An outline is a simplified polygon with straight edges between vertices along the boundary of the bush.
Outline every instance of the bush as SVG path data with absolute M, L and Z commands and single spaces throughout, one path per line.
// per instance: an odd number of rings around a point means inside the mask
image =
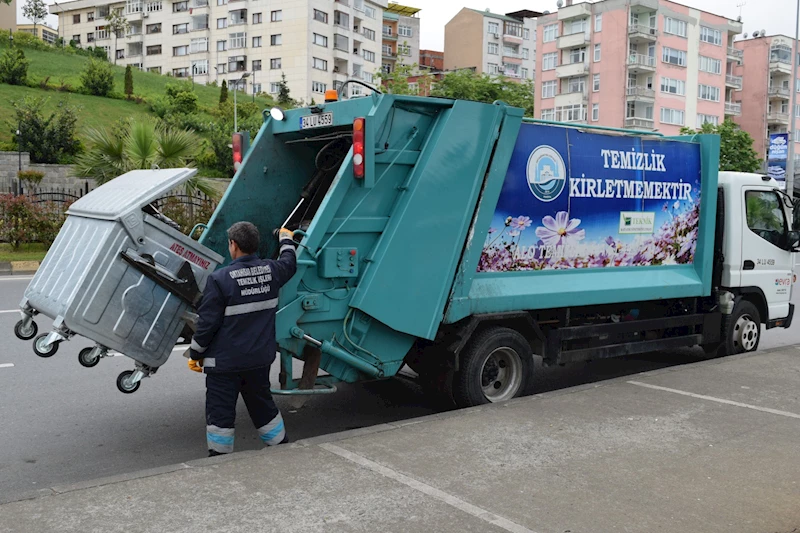
M 12 129 L 15 141 L 21 150 L 30 152 L 31 162 L 38 163 L 59 163 L 79 153 L 81 149 L 80 143 L 75 136 L 77 117 L 75 109 L 62 101 L 55 112 L 45 117 L 41 111 L 48 99 L 40 97 L 27 97 L 20 101 L 14 102 L 16 125 L 22 125 L 19 136 L 16 135 L 16 127 Z
M 211 200 L 195 198 L 195 204 L 189 205 L 182 203 L 179 198 L 173 196 L 169 196 L 164 203 L 160 205 L 159 210 L 166 216 L 178 224 L 184 234 L 188 234 L 197 223 L 207 223 L 211 217 L 215 208 L 215 204 Z
M 0 241 L 10 243 L 15 250 L 22 244 L 37 242 L 41 242 L 49 247 L 55 239 L 65 219 L 65 212 L 68 206 L 49 202 L 35 202 L 31 197 L 24 195 L 15 196 L 10 194 L 0 195 Z
M 171 107 L 171 112 L 188 114 L 198 111 L 198 97 L 192 90 L 191 85 L 184 83 L 182 84 L 168 83 L 165 88 L 166 97 Z
M 39 184 L 44 177 L 44 173 L 39 171 L 31 170 L 22 170 L 17 173 L 19 181 L 25 181 L 31 184 Z
M 13 85 L 24 85 L 27 80 L 27 74 L 29 62 L 25 57 L 23 50 L 17 46 L 6 50 L 0 58 L 0 83 L 5 83 Z
M 39 50 L 49 50 L 53 48 L 50 45 L 35 37 L 29 32 L 18 31 L 13 33 L 13 46 Z M 9 40 L 10 32 L 6 31 L 0 30 L 0 46 L 6 47 L 11 45 Z
M 130 65 L 127 65 L 125 70 L 124 83 L 124 92 L 128 99 L 132 98 L 133 92 L 133 79 L 131 67 Z
M 111 66 L 107 61 L 102 61 L 91 57 L 80 77 L 83 88 L 91 95 L 105 97 L 112 91 L 114 84 L 114 78 Z

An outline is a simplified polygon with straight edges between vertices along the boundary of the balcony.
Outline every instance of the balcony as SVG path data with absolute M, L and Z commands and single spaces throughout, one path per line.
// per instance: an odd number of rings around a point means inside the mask
M 742 90 L 743 84 L 743 78 L 740 76 L 730 75 L 726 75 L 726 86 L 738 90 Z
M 382 32 L 382 40 L 389 41 L 397 41 L 398 39 L 398 35 L 390 32 Z
M 733 47 L 727 47 L 727 58 L 731 61 L 736 61 L 741 64 L 743 60 L 743 50 L 740 50 Z
M 592 15 L 591 4 L 584 2 L 575 5 L 563 7 L 558 9 L 558 20 L 563 21 L 578 18 L 586 18 Z
M 580 76 L 588 75 L 589 71 L 589 64 L 582 62 L 574 63 L 556 66 L 556 74 L 557 78 Z
M 658 30 L 649 26 L 641 24 L 631 24 L 628 29 L 629 40 L 634 43 L 643 42 L 655 42 L 658 38 Z
M 767 124 L 773 124 L 788 125 L 790 117 L 788 113 L 772 112 L 767 114 Z
M 589 41 L 589 37 L 586 32 L 581 31 L 571 34 L 562 36 L 558 38 L 557 43 L 557 47 L 560 49 L 577 47 L 586 45 Z
M 562 107 L 578 105 L 586 106 L 588 102 L 588 93 L 585 91 L 577 90 L 577 91 L 556 95 L 554 102 L 555 107 Z
M 768 90 L 768 97 L 774 99 L 790 100 L 791 95 L 791 91 L 789 88 L 779 87 L 770 87 Z
M 792 74 L 792 66 L 789 61 L 785 61 L 778 59 L 772 59 L 769 64 L 769 69 L 771 73 L 780 73 L 790 75 Z
M 502 56 L 503 63 L 521 65 L 523 58 L 521 54 L 515 52 L 503 51 Z
M 653 11 L 657 11 L 659 7 L 659 0 L 630 0 L 629 3 L 632 12 Z
M 724 111 L 725 115 L 730 116 L 741 116 L 741 103 L 725 102 L 724 105 Z
M 523 39 L 521 35 L 517 35 L 512 28 L 511 32 L 504 32 L 502 38 L 504 43 L 519 45 L 523 44 Z
M 642 54 L 631 54 L 628 59 L 628 64 L 630 71 L 635 73 L 644 72 L 654 72 L 656 68 L 656 59 L 655 57 Z
M 636 86 L 634 87 L 628 87 L 626 90 L 626 96 L 629 101 L 634 100 L 632 101 L 638 100 L 653 101 L 656 95 L 655 90 L 644 87 Z
M 645 129 L 650 130 L 654 129 L 654 121 L 655 120 L 641 117 L 627 117 L 625 120 L 625 128 L 641 129 Z
M 141 42 L 143 37 L 143 35 L 140 31 L 136 33 L 127 33 L 125 37 L 131 42 Z

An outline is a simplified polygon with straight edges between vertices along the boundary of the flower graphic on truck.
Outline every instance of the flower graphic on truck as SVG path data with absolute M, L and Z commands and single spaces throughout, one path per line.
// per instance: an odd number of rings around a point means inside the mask
M 562 246 L 567 244 L 576 243 L 585 238 L 585 229 L 578 230 L 581 220 L 579 219 L 570 219 L 569 214 L 565 211 L 559 211 L 554 219 L 552 216 L 545 216 L 542 220 L 543 226 L 537 228 L 535 234 L 542 240 L 545 245 Z

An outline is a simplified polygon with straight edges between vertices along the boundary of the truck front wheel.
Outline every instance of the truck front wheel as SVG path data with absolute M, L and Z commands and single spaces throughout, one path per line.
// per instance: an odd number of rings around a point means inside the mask
M 453 397 L 458 407 L 467 407 L 489 403 L 506 401 L 525 393 L 530 389 L 533 379 L 533 360 L 531 347 L 524 337 L 512 329 L 501 327 L 492 327 L 479 333 L 471 339 L 461 357 L 460 369 L 453 378 Z
M 740 353 L 755 351 L 758 347 L 761 330 L 761 321 L 759 312 L 754 304 L 746 300 L 739 300 L 736 304 L 732 313 L 723 319 L 722 344 L 720 351 L 725 350 L 721 355 L 732 355 Z

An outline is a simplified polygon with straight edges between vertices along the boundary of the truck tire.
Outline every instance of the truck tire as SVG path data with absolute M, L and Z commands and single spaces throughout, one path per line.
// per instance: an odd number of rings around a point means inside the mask
M 738 300 L 731 314 L 723 318 L 722 337 L 722 344 L 717 355 L 724 356 L 753 351 L 757 349 L 760 341 L 761 327 L 760 313 L 754 304 L 746 300 Z
M 522 335 L 514 330 L 503 327 L 491 327 L 480 332 L 473 337 L 461 355 L 460 370 L 453 376 L 453 399 L 458 407 L 467 407 L 505 401 L 529 392 L 533 379 L 533 360 L 531 346 Z

